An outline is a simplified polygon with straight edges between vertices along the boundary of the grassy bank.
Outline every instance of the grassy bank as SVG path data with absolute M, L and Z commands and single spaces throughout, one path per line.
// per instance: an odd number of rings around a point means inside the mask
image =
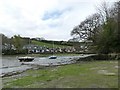
M 118 86 L 118 61 L 93 61 L 89 62 L 80 62 L 82 63 L 68 65 L 55 67 L 47 67 L 43 69 L 35 70 L 29 70 L 19 75 L 13 76 L 11 77 L 7 77 L 3 78 L 3 83 L 4 87 L 13 88 L 117 88 Z

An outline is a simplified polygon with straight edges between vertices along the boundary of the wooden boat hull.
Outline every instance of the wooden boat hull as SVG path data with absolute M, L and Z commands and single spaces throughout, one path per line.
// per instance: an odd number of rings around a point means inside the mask
M 20 57 L 17 59 L 21 62 L 30 62 L 34 60 L 34 58 L 32 57 Z

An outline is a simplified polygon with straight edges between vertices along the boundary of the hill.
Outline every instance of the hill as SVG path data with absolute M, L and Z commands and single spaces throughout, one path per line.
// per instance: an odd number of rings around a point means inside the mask
M 44 47 L 44 46 L 50 48 L 54 47 L 53 46 L 53 42 L 51 41 L 42 41 L 32 40 L 31 43 L 34 44 Z M 68 45 L 64 43 L 65 44 L 61 44 L 59 41 L 55 41 L 54 44 L 55 49 L 56 48 L 61 47 L 61 48 L 71 46 L 73 45 Z

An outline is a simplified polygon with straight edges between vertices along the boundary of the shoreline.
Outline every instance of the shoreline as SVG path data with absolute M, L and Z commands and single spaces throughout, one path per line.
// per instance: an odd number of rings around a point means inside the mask
M 31 65 L 33 64 L 29 65 L 32 67 L 27 69 L 14 72 L 13 70 L 13 72 L 9 72 L 5 74 L 0 75 L 0 79 L 1 78 L 7 77 L 20 74 L 27 71 L 28 70 L 34 70 L 43 69 L 51 67 L 55 67 L 68 65 L 73 64 L 75 64 L 75 61 L 74 63 L 70 62 L 72 63 L 61 64 L 55 65 L 48 64 L 50 65 Z M 25 64 L 23 65 L 27 65 L 29 64 Z
M 20 54 L 8 55 L 2 55 L 3 57 L 12 56 L 26 56 L 26 55 L 30 56 L 34 56 L 37 57 L 35 56 L 40 57 L 47 57 L 54 54 L 50 53 L 37 53 L 39 54 L 35 53 L 37 54 Z M 72 55 L 73 56 L 78 55 L 82 55 L 82 53 L 56 53 L 53 55 L 62 56 L 67 56 Z
M 64 59 L 66 58 L 62 58 L 59 62 L 59 59 L 55 60 L 55 62 L 51 61 L 50 63 L 50 61 L 46 63 L 43 63 L 42 65 L 41 61 L 37 60 L 39 61 L 29 62 L 22 62 L 21 65 L 23 68 L 21 71 L 19 68 L 20 67 L 16 67 L 19 69 L 15 71 L 14 70 L 10 72 L 6 73 L 2 73 L 0 76 L 1 77 L 5 77 L 14 75 L 19 74 L 26 71 L 26 70 L 35 69 L 41 69 L 42 67 L 42 69 L 46 67 L 52 67 L 61 66 L 65 65 L 78 63 L 82 61 L 91 61 L 95 60 L 97 55 L 93 54 L 90 55 L 82 56 L 77 57 L 79 56 L 72 56 L 66 59 L 66 60 Z M 24 66 L 28 67 L 25 69 Z M 104 60 L 106 59 L 102 59 L 100 60 Z M 61 60 L 63 59 L 65 60 Z
M 29 69 L 38 69 L 41 68 L 41 67 L 44 68 L 44 67 L 62 66 L 62 65 L 67 65 L 68 64 L 74 63 L 76 60 L 75 57 L 72 60 L 71 58 L 68 58 L 69 60 L 68 61 L 66 60 L 66 61 L 59 61 L 57 62 L 56 63 L 54 62 L 54 63 L 51 62 L 51 63 L 47 63 L 45 64 L 45 63 L 44 64 L 39 63 L 40 61 L 34 61 L 34 62 L 21 62 L 21 65 L 20 66 L 17 66 L 15 67 L 13 66 L 13 71 L 5 73 L 2 72 L 2 74 L 0 75 L 0 77 L 7 77 L 7 76 L 12 76 L 12 75 L 20 74 L 20 73 L 25 72 L 26 70 L 29 70 Z M 11 71 L 12 67 L 5 67 L 1 69 L 10 69 Z M 17 70 L 14 70 L 14 68 L 18 68 Z M 20 70 L 20 68 L 22 68 L 23 67 L 23 70 Z M 77 57 L 76 58 L 77 58 Z M 67 62 L 66 61 L 67 61 Z M 39 63 L 39 64 L 38 63 Z M 24 66 L 25 66 L 25 67 Z M 27 68 L 26 67 L 27 67 Z M 26 69 L 25 68 L 26 68 Z

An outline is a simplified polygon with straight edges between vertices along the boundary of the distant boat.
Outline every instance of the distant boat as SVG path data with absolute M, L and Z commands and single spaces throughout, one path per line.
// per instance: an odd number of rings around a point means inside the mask
M 18 60 L 21 62 L 30 62 L 34 60 L 34 57 L 24 56 L 26 57 L 18 57 Z
M 54 40 L 53 42 L 53 55 L 48 58 L 51 59 L 56 59 L 58 57 L 54 55 Z
M 54 56 L 50 56 L 49 59 L 56 59 L 58 57 L 56 56 L 52 55 Z
M 17 59 L 21 62 L 30 62 L 34 60 L 34 57 L 26 56 L 22 57 L 18 57 Z M 29 45 L 30 43 L 30 38 L 29 40 Z M 27 53 L 28 53 L 28 52 L 27 51 Z

